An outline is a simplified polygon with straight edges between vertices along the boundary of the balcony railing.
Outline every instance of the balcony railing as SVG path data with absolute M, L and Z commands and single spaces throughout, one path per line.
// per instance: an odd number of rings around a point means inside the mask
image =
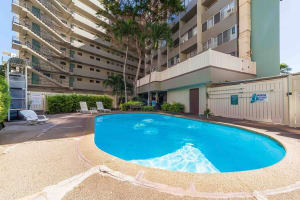
M 60 46 L 56 45 L 56 42 L 53 38 L 50 34 L 48 34 L 50 33 L 40 29 L 40 27 L 36 28 L 33 27 L 32 24 L 28 23 L 25 18 L 20 20 L 18 17 L 14 16 L 13 19 L 12 23 L 23 26 L 27 28 L 32 31 L 35 35 L 43 40 L 44 40 L 50 44 L 47 45 L 50 45 L 58 51 L 62 53 L 64 52 L 60 50 L 59 51 L 59 47 Z
M 32 7 L 26 2 L 22 2 L 19 0 L 12 0 L 12 4 L 15 4 L 20 6 L 24 8 L 38 18 L 49 27 L 56 32 L 57 29 L 61 29 L 62 27 L 59 26 L 54 24 L 47 16 L 41 13 L 40 12 L 38 16 L 32 11 Z M 48 9 L 47 6 L 47 4 L 48 0 L 47 1 L 41 0 L 36 0 L 39 2 L 50 12 L 54 15 L 57 16 L 57 15 L 54 10 L 54 14 L 49 7 Z M 70 26 L 69 26 L 63 22 L 63 21 L 59 19 L 66 27 L 70 28 Z
M 51 71 L 47 71 L 41 68 L 41 65 L 40 63 L 32 63 L 31 61 L 27 60 L 26 62 L 28 66 L 32 67 L 35 70 L 44 75 L 48 72 L 52 72 Z M 22 44 L 22 42 L 17 38 L 19 37 L 13 37 L 12 42 L 16 44 Z M 47 76 L 48 77 L 53 80 L 61 84 L 62 84 L 62 80 L 60 79 L 55 78 Z M 26 46 L 30 47 L 30 44 L 29 46 L 28 42 Z M 47 66 L 44 63 L 42 65 L 45 66 Z M 48 66 L 48 67 L 52 68 L 49 65 Z
M 13 36 L 12 43 L 14 43 L 20 45 L 24 45 L 28 47 L 28 48 L 32 50 L 44 59 L 51 63 L 55 65 L 56 69 L 57 68 L 63 69 L 62 70 L 67 72 L 68 69 L 66 67 L 59 64 L 57 59 L 55 59 L 52 57 L 52 53 L 49 50 L 49 49 L 38 46 L 34 46 L 30 41 L 26 41 L 25 43 L 21 42 L 17 36 Z

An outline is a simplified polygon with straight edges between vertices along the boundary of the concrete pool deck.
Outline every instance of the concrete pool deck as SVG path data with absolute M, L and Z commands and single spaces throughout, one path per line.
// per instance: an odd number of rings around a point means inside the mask
M 250 127 L 257 127 L 251 129 L 273 137 L 281 142 L 287 148 L 287 153 L 284 159 L 275 165 L 262 169 L 242 172 L 215 174 L 198 174 L 174 172 L 149 168 L 124 161 L 103 152 L 96 147 L 93 139 L 94 115 L 76 114 L 52 115 L 48 124 L 33 126 L 28 126 L 16 123 L 8 123 L 8 127 L 0 132 L 0 199 L 128 199 L 256 199 L 260 200 L 271 199 L 300 199 L 300 130 L 283 126 L 257 122 L 220 118 L 212 118 L 211 120 Z M 195 116 L 185 115 L 184 117 L 200 119 Z

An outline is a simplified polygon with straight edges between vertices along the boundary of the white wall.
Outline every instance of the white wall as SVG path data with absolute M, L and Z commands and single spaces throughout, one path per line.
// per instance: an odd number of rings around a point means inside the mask
M 167 102 L 170 103 L 178 102 L 184 104 L 185 108 L 185 110 L 184 112 L 188 113 L 190 108 L 189 103 L 189 89 L 178 89 L 174 90 L 171 90 L 167 92 Z

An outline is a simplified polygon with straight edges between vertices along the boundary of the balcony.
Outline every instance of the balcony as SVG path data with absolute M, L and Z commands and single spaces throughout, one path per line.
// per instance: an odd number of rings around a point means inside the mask
M 17 14 L 23 16 L 24 14 L 28 17 L 34 22 L 42 26 L 55 36 L 57 38 L 62 41 L 66 43 L 68 43 L 64 38 L 60 36 L 58 32 L 56 32 L 57 29 L 61 29 L 63 27 L 55 25 L 48 19 L 48 17 L 41 13 L 39 14 L 41 15 L 37 16 L 33 13 L 32 8 L 28 4 L 24 2 L 20 2 L 19 0 L 13 0 L 12 3 L 12 11 Z
M 187 4 L 186 6 L 185 4 L 185 11 L 181 12 L 180 15 L 180 19 L 182 19 L 186 17 L 188 14 L 189 16 L 191 11 L 193 12 L 190 14 L 194 15 L 197 11 L 197 0 L 189 0 Z
M 69 73 L 69 72 L 66 68 L 66 67 L 59 66 L 56 62 L 57 62 L 57 59 L 55 59 L 51 58 L 51 54 L 48 50 L 44 48 L 40 48 L 34 47 L 30 41 L 23 42 L 17 37 L 13 37 L 12 42 L 12 48 L 13 48 L 17 50 L 24 50 L 35 56 L 39 57 L 42 61 L 47 63 L 60 71 L 64 73 L 70 74 Z
M 14 32 L 15 31 L 19 33 L 23 33 L 25 35 L 27 34 L 34 38 L 38 40 L 47 46 L 54 52 L 59 55 L 63 54 L 62 53 L 58 48 L 57 46 L 52 46 L 56 43 L 53 43 L 54 40 L 52 38 L 49 34 L 50 33 L 43 31 L 45 30 L 37 29 L 36 30 L 32 27 L 31 23 L 26 23 L 26 20 L 20 20 L 18 17 L 14 16 L 13 19 L 12 24 L 13 24 L 12 28 Z
M 186 53 L 184 52 L 189 51 L 189 49 L 194 48 L 195 45 L 197 45 L 197 35 L 195 35 L 193 36 L 186 41 L 182 43 L 181 42 L 180 48 L 181 52 Z
M 109 19 L 108 19 L 105 17 L 101 16 L 97 16 L 97 10 L 95 10 L 83 3 L 78 0 L 74 0 L 73 3 L 75 11 L 90 19 L 91 20 L 96 22 L 100 24 L 105 23 L 106 25 L 109 24 Z M 93 7 L 96 9 L 97 9 L 97 7 Z M 87 3 L 89 3 L 88 1 Z
M 256 63 L 248 60 L 236 57 L 226 54 L 212 50 L 208 50 L 174 66 L 165 70 L 161 72 L 153 72 L 151 78 L 151 82 L 162 82 L 186 74 L 192 73 L 198 70 L 208 68 L 206 67 L 211 67 L 229 70 L 232 71 L 246 73 L 250 75 L 256 75 Z M 141 87 L 149 83 L 149 75 L 139 79 L 137 87 Z
M 96 47 L 91 47 L 90 45 L 82 43 L 77 41 L 74 41 L 70 44 L 75 47 L 83 50 L 84 51 L 91 52 L 89 53 L 93 54 L 95 53 L 107 58 L 110 59 L 118 61 L 122 63 L 124 63 L 125 59 L 124 57 L 120 57 L 120 56 L 109 53 L 108 52 L 101 49 L 97 49 Z M 139 63 L 129 60 L 127 60 L 127 64 L 135 66 Z
M 106 78 L 107 80 L 107 75 L 102 72 L 98 72 L 86 70 L 82 69 L 74 68 L 73 72 L 75 76 L 76 75 L 88 77 L 99 79 L 105 80 Z
M 79 36 L 80 37 L 82 37 L 86 39 L 84 40 L 89 40 L 91 42 L 95 42 L 102 45 L 107 46 L 111 46 L 111 43 L 100 38 L 95 35 L 88 32 L 84 30 L 77 27 L 73 27 L 72 30 L 74 33 L 75 34 Z
M 202 0 L 202 5 L 208 8 L 209 7 L 214 4 L 217 0 Z
M 73 84 L 73 88 L 76 89 L 86 90 L 90 90 L 102 92 L 106 92 L 109 90 L 104 88 L 103 88 L 102 84 L 96 83 L 89 83 L 81 81 L 80 82 L 76 81 Z

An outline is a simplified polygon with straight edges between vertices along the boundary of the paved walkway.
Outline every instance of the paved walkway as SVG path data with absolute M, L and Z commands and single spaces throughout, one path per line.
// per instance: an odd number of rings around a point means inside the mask
M 78 199 L 91 200 L 96 199 L 107 200 L 159 199 L 159 200 L 196 199 L 191 197 L 174 196 L 151 189 L 134 185 L 128 181 L 121 181 L 110 177 L 99 174 L 99 166 L 91 166 L 87 161 L 83 159 L 78 150 L 78 144 L 80 139 L 92 137 L 94 126 L 93 115 L 85 114 L 67 114 L 63 115 L 56 115 L 50 116 L 50 120 L 47 124 L 32 126 L 18 124 L 10 125 L 0 132 L 0 199 L 10 200 L 11 199 L 51 199 L 55 200 L 62 199 Z M 231 120 L 227 122 L 251 126 L 271 131 L 277 130 L 281 136 L 289 138 L 294 141 L 300 142 L 300 130 L 286 127 L 255 122 Z M 278 195 L 268 196 L 270 200 L 289 199 L 300 200 L 300 189 Z M 267 198 L 258 196 L 255 198 L 247 198 L 250 199 L 264 200 Z M 214 120 L 221 121 L 228 120 L 219 118 Z

